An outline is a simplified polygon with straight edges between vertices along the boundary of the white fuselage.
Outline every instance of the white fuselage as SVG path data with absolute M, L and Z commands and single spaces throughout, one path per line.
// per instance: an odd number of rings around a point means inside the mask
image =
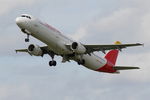
M 59 55 L 63 55 L 72 54 L 73 52 L 73 51 L 67 48 L 66 45 L 69 45 L 76 41 L 74 41 L 65 36 L 60 32 L 54 28 L 49 25 L 45 23 L 43 23 L 39 20 L 33 17 L 32 18 L 32 19 L 25 18 L 21 17 L 18 17 L 16 20 L 17 25 L 22 29 L 26 29 L 29 33 L 29 34 L 46 44 L 47 44 L 49 49 L 55 53 Z M 85 62 L 84 66 L 90 69 L 95 70 L 96 70 L 104 66 L 107 62 L 108 61 L 104 58 L 101 58 L 92 53 L 90 54 L 92 55 L 87 54 L 83 54 L 82 58 L 86 61 Z M 76 56 L 72 58 L 70 59 L 76 61 L 77 61 L 81 58 L 77 56 L 79 55 Z

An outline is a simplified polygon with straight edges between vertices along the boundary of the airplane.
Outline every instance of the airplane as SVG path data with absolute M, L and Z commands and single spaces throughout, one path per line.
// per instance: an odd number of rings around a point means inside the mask
M 49 66 L 56 66 L 57 64 L 58 63 L 54 60 L 54 56 L 61 56 L 62 58 L 62 63 L 69 62 L 72 60 L 74 60 L 78 65 L 82 65 L 89 69 L 100 72 L 111 73 L 119 73 L 120 70 L 126 70 L 135 69 L 139 69 L 139 67 L 125 66 L 115 66 L 118 55 L 119 51 L 120 51 L 125 48 L 135 46 L 139 46 L 144 45 L 140 43 L 130 44 L 121 44 L 121 42 L 117 41 L 116 40 L 115 44 L 100 45 L 92 45 L 82 44 L 81 42 L 75 41 L 62 34 L 62 33 L 53 27 L 48 24 L 41 21 L 37 18 L 31 15 L 27 14 L 23 14 L 15 19 L 16 23 L 21 30 L 21 31 L 27 35 L 27 38 L 25 38 L 25 42 L 29 42 L 29 37 L 32 36 L 44 43 L 47 45 L 45 46 L 41 46 L 34 44 L 30 44 L 27 49 L 19 49 L 15 50 L 17 54 L 17 52 L 24 52 L 28 53 L 32 56 L 39 56 L 43 57 L 46 54 L 50 55 L 50 56 L 52 60 L 50 61 L 49 62 Z M 95 54 L 96 51 L 100 51 L 106 54 L 104 58 L 100 57 Z M 106 52 L 106 51 L 108 51 L 107 55 Z

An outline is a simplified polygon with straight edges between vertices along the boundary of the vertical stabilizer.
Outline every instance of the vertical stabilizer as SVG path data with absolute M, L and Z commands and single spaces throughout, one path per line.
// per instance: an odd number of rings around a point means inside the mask
M 114 65 L 116 64 L 116 61 L 118 56 L 119 50 L 115 49 L 117 50 L 112 50 L 107 53 L 105 57 L 108 61 Z M 117 41 L 113 44 L 118 45 L 122 43 L 119 41 Z
M 116 64 L 116 61 L 118 56 L 119 50 L 112 50 L 108 52 L 105 57 L 108 61 L 114 65 Z

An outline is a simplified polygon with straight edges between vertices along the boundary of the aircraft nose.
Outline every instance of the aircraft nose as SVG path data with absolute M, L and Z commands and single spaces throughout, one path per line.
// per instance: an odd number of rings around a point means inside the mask
M 19 17 L 16 18 L 16 23 L 18 26 L 22 26 L 23 22 L 23 20 Z

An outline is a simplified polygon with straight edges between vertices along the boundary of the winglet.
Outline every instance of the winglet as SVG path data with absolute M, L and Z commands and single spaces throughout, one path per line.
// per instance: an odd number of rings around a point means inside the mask
M 120 41 L 115 41 L 117 42 L 113 43 L 117 45 L 122 44 Z

